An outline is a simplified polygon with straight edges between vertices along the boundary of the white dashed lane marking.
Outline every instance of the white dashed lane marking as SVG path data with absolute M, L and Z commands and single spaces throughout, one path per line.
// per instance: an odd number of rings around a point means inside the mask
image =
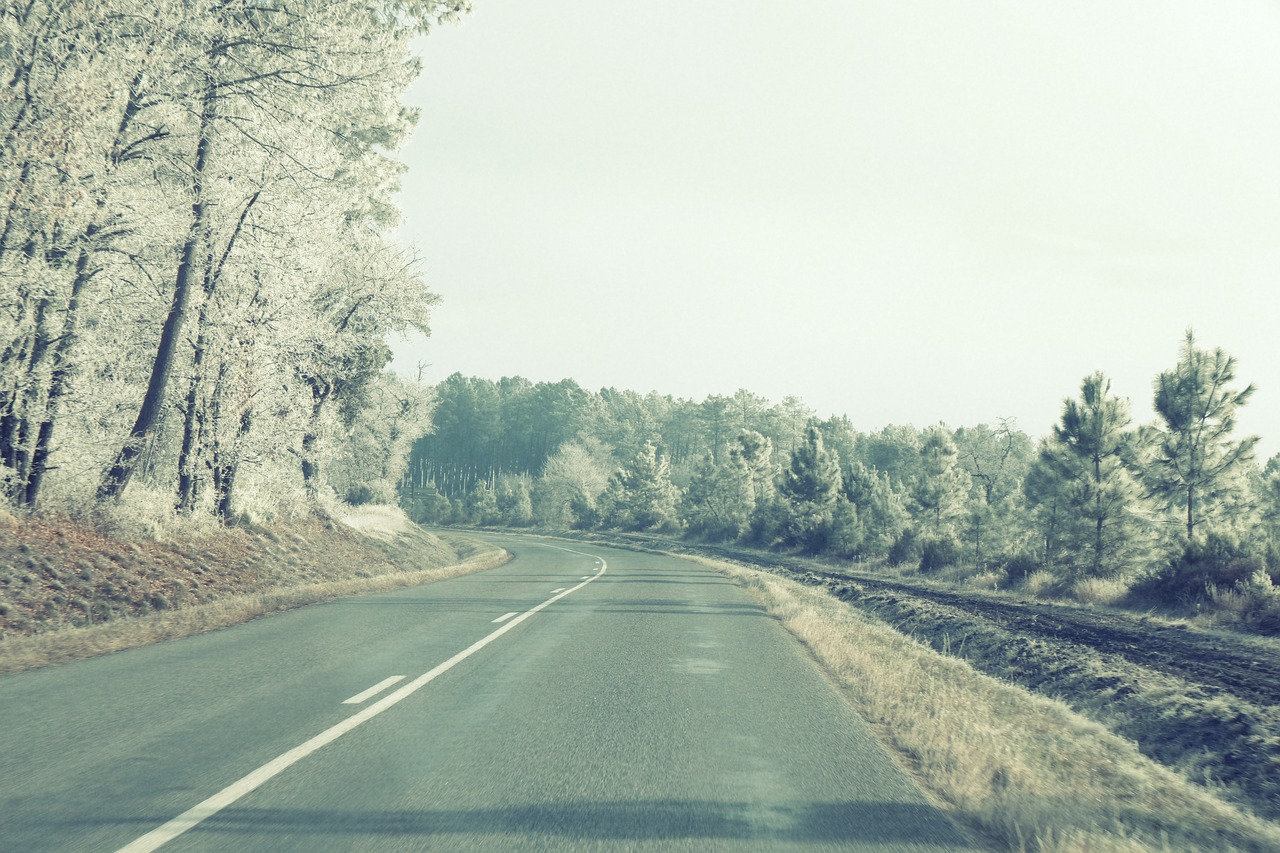
M 564 590 L 505 623 L 493 632 L 374 703 L 356 712 L 346 719 L 282 754 L 184 812 L 119 849 L 116 853 L 149 853 L 181 835 L 263 785 L 288 768 L 410 696 L 447 671 L 554 603 L 580 589 L 598 577 L 607 567 L 606 563 L 591 579 Z M 557 546 L 542 545 L 549 548 L 589 557 L 595 556 Z
M 343 701 L 342 704 L 359 704 L 363 702 L 386 689 L 392 685 L 406 678 L 403 674 L 389 677 L 369 688 Z

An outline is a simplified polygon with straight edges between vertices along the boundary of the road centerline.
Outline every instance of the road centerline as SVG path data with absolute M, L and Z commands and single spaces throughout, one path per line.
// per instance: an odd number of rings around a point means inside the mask
M 542 546 L 600 560 L 601 567 L 594 576 L 562 591 L 509 621 L 477 642 L 398 689 L 335 725 L 266 763 L 174 818 L 117 850 L 116 853 L 149 853 L 181 835 L 264 784 L 294 764 L 397 704 L 534 615 L 592 582 L 606 572 L 607 564 L 603 558 L 566 548 L 538 543 Z
M 375 695 L 376 695 L 407 677 L 403 675 L 397 675 L 389 677 L 365 690 L 343 701 L 341 704 L 360 704 Z

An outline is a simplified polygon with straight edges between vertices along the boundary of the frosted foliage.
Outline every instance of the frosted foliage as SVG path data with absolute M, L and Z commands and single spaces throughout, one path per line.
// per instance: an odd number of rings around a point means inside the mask
M 285 7 L 112 2 L 60 4 L 0 2 L 0 173 L 0 479 L 10 502 L 85 511 L 103 496 L 118 500 L 136 477 L 152 495 L 170 493 L 181 511 L 268 514 L 362 482 L 388 493 L 403 471 L 410 443 L 428 427 L 428 394 L 381 373 L 388 360 L 387 335 L 413 328 L 426 333 L 433 301 L 411 259 L 392 244 L 387 230 L 399 217 L 392 201 L 403 168 L 394 153 L 415 119 L 399 100 L 416 73 L 408 40 L 468 10 L 467 2 L 394 2 L 383 5 L 308 0 Z
M 418 382 L 401 378 L 390 372 L 383 372 L 370 382 L 361 405 L 334 448 L 334 459 L 330 467 L 329 479 L 340 496 L 373 499 L 394 504 L 397 485 L 405 473 L 412 444 L 429 430 L 433 396 L 430 387 Z
M 598 500 L 608 484 L 611 471 L 609 449 L 596 441 L 568 442 L 548 458 L 541 474 L 535 482 L 532 495 L 532 510 L 538 523 L 551 527 L 567 527 L 577 525 L 588 525 L 595 519 Z

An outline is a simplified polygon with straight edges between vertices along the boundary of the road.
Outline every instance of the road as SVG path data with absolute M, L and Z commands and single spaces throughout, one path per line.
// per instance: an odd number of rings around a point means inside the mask
M 420 587 L 342 599 L 203 635 L 0 679 L 0 851 L 631 850 L 815 850 L 935 851 L 973 849 L 898 769 L 797 643 L 743 591 L 712 571 L 679 559 L 527 537 L 492 536 L 516 557 L 499 569 Z

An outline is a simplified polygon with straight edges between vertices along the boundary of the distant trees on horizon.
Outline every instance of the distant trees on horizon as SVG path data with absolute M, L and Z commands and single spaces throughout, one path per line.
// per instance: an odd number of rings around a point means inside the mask
M 1077 397 L 1064 400 L 1060 421 L 1037 443 L 1009 421 L 963 428 L 891 426 L 865 433 L 854 430 L 847 417 L 818 418 L 795 397 L 775 406 L 748 391 L 696 401 L 611 389 L 590 393 L 570 381 L 536 384 L 518 377 L 493 381 L 453 375 L 439 384 L 436 429 L 416 443 L 402 488 L 407 507 L 427 522 L 657 531 L 849 559 L 916 565 L 927 572 L 960 565 L 1018 580 L 1032 570 L 1048 572 L 1064 586 L 1093 578 L 1151 582 L 1190 552 L 1212 551 L 1216 566 L 1180 579 L 1180 596 L 1204 595 L 1206 583 L 1262 583 L 1257 571 L 1274 572 L 1280 559 L 1280 456 L 1260 467 L 1252 456 L 1256 438 L 1235 438 L 1235 413 L 1254 391 L 1235 387 L 1235 361 L 1220 349 L 1203 350 L 1188 329 L 1174 367 L 1155 378 L 1156 423 L 1137 427 L 1102 372 L 1084 377 Z

